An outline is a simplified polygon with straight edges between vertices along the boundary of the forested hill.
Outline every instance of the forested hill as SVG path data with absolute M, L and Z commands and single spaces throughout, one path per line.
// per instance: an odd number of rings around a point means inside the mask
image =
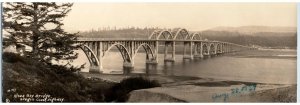
M 210 30 L 200 31 L 199 32 L 203 37 L 204 39 L 213 40 L 223 41 L 244 45 L 248 45 L 253 46 L 251 45 L 262 47 L 283 48 L 296 48 L 297 44 L 297 34 L 295 28 L 285 27 L 272 27 L 260 26 L 262 27 L 255 26 L 251 26 L 250 25 L 248 30 L 246 26 L 240 28 L 234 27 L 236 28 L 231 29 L 231 27 L 221 28 L 214 28 Z M 94 30 L 83 32 L 78 33 L 81 37 L 102 38 L 130 38 L 128 39 L 135 38 L 148 38 L 154 30 L 160 29 L 158 28 L 124 28 L 126 29 L 121 29 L 115 30 L 117 29 L 109 30 L 111 29 L 101 30 Z M 227 31 L 224 30 L 226 29 Z M 265 29 L 266 31 L 263 30 Z
M 232 27 L 225 27 L 219 26 L 221 27 L 216 27 L 208 30 L 213 31 L 223 31 L 234 32 L 238 32 L 243 34 L 247 34 L 251 35 L 251 33 L 268 32 L 280 33 L 284 33 L 288 32 L 286 33 L 292 32 L 292 33 L 296 32 L 297 28 L 295 27 L 280 27 L 264 26 L 248 26 Z
M 79 35 L 83 37 L 100 38 L 148 38 L 148 36 L 150 36 L 152 32 L 159 29 L 160 28 L 135 28 L 131 27 L 133 28 L 116 29 L 105 29 L 97 30 L 93 30 L 82 32 L 79 33 Z
M 279 32 L 260 32 L 249 34 L 244 34 L 236 32 L 220 31 L 203 31 L 201 32 L 203 37 L 209 40 L 213 40 L 222 41 L 240 44 L 243 45 L 248 45 L 252 46 L 253 45 L 258 47 L 258 46 L 262 47 L 281 48 L 289 48 L 296 49 L 297 43 L 297 33 L 295 32 L 283 32 L 285 33 Z

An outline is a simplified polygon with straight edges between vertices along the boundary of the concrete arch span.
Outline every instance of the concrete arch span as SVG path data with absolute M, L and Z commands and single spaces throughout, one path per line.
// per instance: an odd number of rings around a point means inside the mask
M 87 46 L 87 45 L 83 45 L 79 48 L 85 53 L 86 56 L 89 61 L 91 69 L 89 70 L 92 70 L 88 72 L 94 72 L 92 71 L 96 72 L 100 72 L 100 63 L 99 60 L 96 55 L 93 51 L 94 50 L 90 50 L 92 49 Z M 98 69 L 99 71 L 97 71 Z
M 177 28 L 172 30 L 173 40 L 185 40 L 190 39 L 190 37 L 189 33 L 186 29 L 182 28 Z
M 167 30 L 155 30 L 149 37 L 148 39 L 152 39 L 161 40 L 159 39 L 167 40 L 171 40 L 173 37 L 171 32 Z

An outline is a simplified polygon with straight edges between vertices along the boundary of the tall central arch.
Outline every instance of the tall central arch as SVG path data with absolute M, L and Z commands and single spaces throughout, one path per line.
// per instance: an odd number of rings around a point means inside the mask
M 174 37 L 170 31 L 166 30 L 157 30 L 155 31 L 150 35 L 148 39 L 156 40 L 155 44 L 155 48 L 154 53 L 156 61 L 158 57 L 158 52 L 159 46 L 163 45 L 164 47 L 164 56 L 166 62 L 166 60 L 170 60 L 168 57 L 168 49 L 170 45 L 173 48 L 171 49 L 175 49 L 175 46 L 173 46 L 174 41 L 173 38 Z M 171 61 L 172 60 L 175 60 L 172 58 L 175 58 L 175 53 L 172 53 Z
M 175 29 L 172 31 L 173 35 L 173 40 L 175 40 L 173 43 L 173 45 L 174 47 L 176 43 L 175 42 L 177 40 L 183 40 L 183 42 L 179 42 L 176 44 L 183 44 L 183 58 L 186 59 L 193 59 L 193 52 L 194 52 L 193 50 L 194 42 L 188 41 L 191 40 L 191 37 L 189 33 L 186 29 L 180 28 L 176 28 L 178 29 Z M 175 48 L 171 50 L 173 51 L 174 52 L 175 52 Z
M 181 28 L 177 28 L 173 30 L 172 29 L 173 39 L 176 40 L 185 40 L 190 39 L 190 37 L 189 32 L 185 29 Z

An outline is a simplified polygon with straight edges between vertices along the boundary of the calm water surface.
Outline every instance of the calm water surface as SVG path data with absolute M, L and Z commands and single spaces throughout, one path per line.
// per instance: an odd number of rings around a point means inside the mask
M 163 59 L 164 58 L 162 54 L 159 55 L 159 63 L 157 67 L 146 70 L 145 57 L 145 53 L 139 53 L 134 60 L 134 69 L 133 73 L 146 73 L 152 75 L 164 75 L 185 76 L 189 76 L 210 78 L 240 81 L 256 82 L 265 83 L 288 84 L 296 84 L 296 58 L 290 56 L 296 56 L 296 50 L 286 51 L 278 50 L 270 51 L 259 51 L 249 52 L 233 55 L 235 54 L 214 57 L 206 59 L 184 60 L 182 59 L 182 55 L 176 55 L 176 62 L 164 64 Z M 116 52 L 109 52 L 109 54 L 105 56 L 103 64 L 103 73 L 122 73 L 123 65 L 123 61 L 120 53 Z M 88 60 L 85 55 L 82 51 L 77 51 L 80 53 L 78 59 L 74 61 L 74 65 L 80 65 L 86 63 L 85 67 L 81 72 L 88 72 L 89 66 Z M 242 55 L 252 55 L 252 57 L 246 57 Z M 262 56 L 269 56 L 267 57 L 260 57 Z

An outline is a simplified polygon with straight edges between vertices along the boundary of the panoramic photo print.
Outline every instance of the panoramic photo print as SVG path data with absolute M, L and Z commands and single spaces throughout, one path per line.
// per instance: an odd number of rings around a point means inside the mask
M 32 103 L 39 102 L 84 102 L 107 103 L 116 102 L 143 103 L 147 102 L 152 103 L 165 102 L 174 103 L 201 103 L 250 102 L 254 103 L 263 102 L 297 102 L 297 7 L 296 3 L 186 3 L 182 2 L 154 3 L 108 3 L 87 3 L 49 2 L 3 2 L 2 7 L 2 82 L 2 103 L 9 103 L 28 102 Z

